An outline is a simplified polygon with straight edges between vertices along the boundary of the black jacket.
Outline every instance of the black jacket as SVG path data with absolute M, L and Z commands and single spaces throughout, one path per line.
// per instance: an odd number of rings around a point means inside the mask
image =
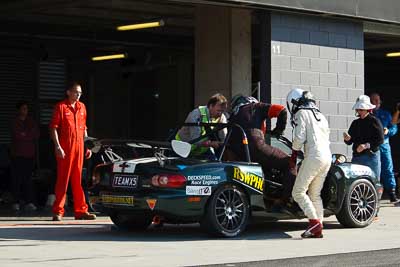
M 353 150 L 353 157 L 361 154 L 367 153 L 371 151 L 376 152 L 379 148 L 379 147 L 384 141 L 383 127 L 379 120 L 372 114 L 368 114 L 364 119 L 359 118 L 352 122 L 348 132 L 351 138 L 348 142 L 344 142 L 349 145 L 353 144 L 352 148 Z M 366 143 L 370 143 L 370 150 L 365 150 L 359 154 L 356 150 L 360 144 L 364 144 Z

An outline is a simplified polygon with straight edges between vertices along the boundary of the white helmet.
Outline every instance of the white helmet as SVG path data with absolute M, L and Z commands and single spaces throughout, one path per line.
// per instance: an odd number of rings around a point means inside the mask
M 296 89 L 293 89 L 288 93 L 286 101 L 287 107 L 289 111 L 292 115 L 294 112 L 295 114 L 294 109 L 296 109 L 298 105 L 298 100 L 303 96 L 304 90 L 303 90 L 299 88 L 294 88 Z
M 291 115 L 295 114 L 301 107 L 310 109 L 318 109 L 315 105 L 315 99 L 311 92 L 298 88 L 295 88 L 290 91 L 287 96 L 287 107 Z

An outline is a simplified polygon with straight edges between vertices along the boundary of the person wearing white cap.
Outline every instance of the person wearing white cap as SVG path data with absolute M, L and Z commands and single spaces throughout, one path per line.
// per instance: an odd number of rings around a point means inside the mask
M 348 145 L 352 145 L 353 154 L 352 163 L 368 166 L 373 170 L 378 178 L 380 177 L 381 168 L 379 147 L 384 141 L 383 127 L 379 120 L 370 113 L 375 107 L 375 105 L 371 104 L 370 99 L 367 95 L 360 95 L 357 99 L 353 107 L 358 118 L 351 123 L 348 133 L 343 132 L 344 142 Z

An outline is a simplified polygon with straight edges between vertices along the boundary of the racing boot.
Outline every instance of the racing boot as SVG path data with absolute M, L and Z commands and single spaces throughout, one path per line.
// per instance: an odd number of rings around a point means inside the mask
M 322 232 L 323 226 L 319 219 L 309 219 L 309 225 L 305 232 L 304 231 L 301 235 L 302 238 L 321 238 L 323 237 Z
M 396 189 L 394 188 L 390 190 L 389 193 L 390 202 L 392 203 L 396 203 L 400 201 L 397 197 L 396 194 Z

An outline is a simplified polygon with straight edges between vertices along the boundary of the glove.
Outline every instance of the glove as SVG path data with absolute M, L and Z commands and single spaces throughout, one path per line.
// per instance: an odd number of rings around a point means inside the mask
M 292 152 L 291 156 L 289 160 L 289 167 L 293 169 L 294 168 L 296 168 L 297 163 L 297 159 L 298 151 L 294 150 L 292 150 Z
M 90 149 L 86 149 L 85 154 L 85 159 L 89 159 L 92 155 L 92 151 Z
M 271 131 L 271 136 L 275 136 L 277 137 L 282 135 L 283 133 L 283 131 L 279 129 L 275 128 Z

